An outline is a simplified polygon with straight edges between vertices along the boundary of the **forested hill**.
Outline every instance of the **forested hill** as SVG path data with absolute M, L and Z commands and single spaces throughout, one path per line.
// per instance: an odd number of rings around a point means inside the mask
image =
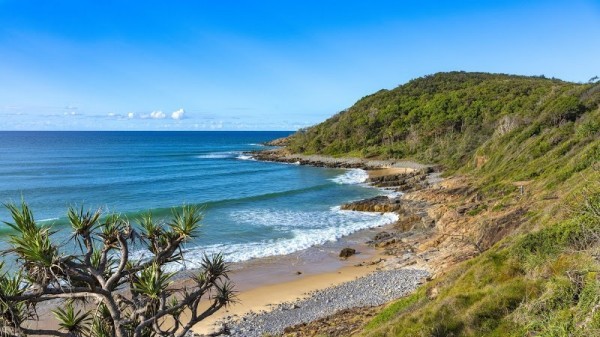
M 471 192 L 452 199 L 447 197 L 454 191 L 451 184 L 412 195 L 419 200 L 429 194 L 441 196 L 430 199 L 436 204 L 434 214 L 441 214 L 431 235 L 446 235 L 447 227 L 452 229 L 449 236 L 471 231 L 470 238 L 482 238 L 491 233 L 498 233 L 500 241 L 424 285 L 414 294 L 385 307 L 358 335 L 370 337 L 403 336 L 600 336 L 600 83 L 576 84 L 553 79 L 496 74 L 451 72 L 418 78 L 391 90 L 383 90 L 359 100 L 354 106 L 313 127 L 300 131 L 289 137 L 287 148 L 293 152 L 348 156 L 409 158 L 443 165 L 449 181 L 463 181 Z M 514 223 L 513 233 L 500 218 L 523 211 L 527 215 Z M 462 214 L 458 210 L 465 207 L 475 210 Z M 456 221 L 455 228 L 447 224 Z M 526 185 L 525 191 L 516 189 Z
M 396 158 L 412 158 L 423 162 L 444 164 L 448 167 L 458 167 L 471 158 L 478 147 L 494 137 L 500 137 L 509 133 L 515 136 L 524 132 L 530 136 L 543 133 L 544 129 L 561 127 L 575 122 L 588 112 L 597 109 L 600 98 L 600 84 L 579 84 L 541 77 L 530 77 L 499 74 L 456 72 L 433 74 L 413 80 L 392 90 L 382 90 L 361 99 L 348 109 L 337 114 L 320 124 L 300 131 L 290 137 L 288 148 L 294 152 L 303 153 L 317 153 L 336 156 L 350 156 Z M 585 126 L 591 132 L 600 127 L 598 122 L 591 121 Z

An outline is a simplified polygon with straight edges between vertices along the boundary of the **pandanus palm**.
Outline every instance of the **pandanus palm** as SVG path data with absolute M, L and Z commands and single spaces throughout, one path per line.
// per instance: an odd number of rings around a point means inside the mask
M 92 212 L 72 208 L 66 213 L 72 228 L 71 242 L 77 243 L 68 250 L 52 241 L 52 227 L 38 225 L 26 203 L 6 205 L 13 220 L 5 223 L 14 230 L 8 240 L 11 247 L 3 253 L 10 256 L 19 273 L 6 273 L 0 264 L 0 325 L 6 328 L 8 336 L 18 337 L 43 334 L 66 337 L 102 337 L 183 336 L 193 325 L 236 300 L 233 288 L 228 279 L 228 267 L 221 255 L 203 258 L 200 269 L 192 277 L 192 286 L 178 287 L 172 280 L 173 273 L 165 271 L 169 263 L 183 262 L 183 244 L 198 235 L 202 214 L 197 207 L 187 206 L 174 210 L 171 220 L 164 223 L 155 221 L 150 214 L 143 216 L 137 225 L 131 224 L 127 218 L 116 214 L 104 216 L 98 211 Z M 27 321 L 36 320 L 39 304 L 53 300 L 59 308 L 53 311 L 60 327 L 56 330 L 28 329 Z M 148 250 L 149 256 L 139 260 L 131 259 L 130 254 L 133 248 Z M 201 300 L 207 301 L 208 305 L 199 306 Z

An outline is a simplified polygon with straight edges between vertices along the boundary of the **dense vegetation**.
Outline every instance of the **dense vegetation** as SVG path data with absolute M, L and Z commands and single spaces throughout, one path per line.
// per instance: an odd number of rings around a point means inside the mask
M 33 336 L 88 337 L 121 337 L 184 336 L 194 324 L 203 320 L 234 300 L 232 287 L 228 280 L 228 267 L 220 255 L 204 258 L 200 269 L 185 286 L 175 285 L 173 279 L 174 273 L 168 271 L 168 264 L 183 262 L 183 243 L 198 234 L 202 215 L 197 208 L 185 206 L 181 211 L 174 211 L 172 219 L 165 223 L 156 220 L 149 214 L 141 218 L 137 227 L 124 217 L 116 214 L 103 217 L 97 212 L 69 209 L 68 216 L 73 233 L 68 243 L 59 244 L 52 239 L 53 229 L 36 223 L 30 208 L 24 202 L 19 206 L 12 204 L 6 205 L 14 219 L 6 224 L 15 231 L 8 237 L 11 248 L 1 253 L 15 263 L 9 271 L 0 260 L 0 336 L 16 337 Z M 45 324 L 31 324 L 39 319 L 38 313 L 44 313 L 51 308 L 60 328 L 56 331 Z M 133 259 L 131 254 L 134 247 L 148 251 L 143 260 Z M 205 301 L 206 307 L 198 307 L 201 300 Z M 72 245 L 71 250 L 65 249 L 65 245 Z
M 314 127 L 299 132 L 290 138 L 290 147 L 293 151 L 334 155 L 409 158 L 444 165 L 449 172 L 466 177 L 483 197 L 493 201 L 491 212 L 501 212 L 503 208 L 522 206 L 528 209 L 528 218 L 513 235 L 505 238 L 477 257 L 458 265 L 447 274 L 425 285 L 413 295 L 390 305 L 364 329 L 364 336 L 600 336 L 600 83 L 576 84 L 545 78 L 458 72 L 438 74 L 417 79 L 390 91 L 383 90 L 360 100 L 351 108 Z M 527 183 L 528 194 L 521 196 L 515 185 L 518 181 Z
M 437 74 L 413 80 L 392 90 L 383 90 L 359 100 L 355 105 L 320 124 L 301 131 L 290 137 L 290 150 L 301 153 L 319 153 L 336 156 L 346 155 L 353 156 L 397 158 L 412 158 L 425 162 L 440 163 L 455 167 L 470 159 L 477 148 L 494 135 L 501 136 L 512 131 L 531 125 L 530 135 L 538 134 L 544 127 L 557 126 L 574 122 L 587 111 L 595 109 L 600 99 L 600 87 L 593 84 L 583 85 L 538 77 L 531 77 L 477 73 L 454 72 Z M 600 122 L 596 120 L 588 123 L 580 132 L 595 133 L 600 127 Z

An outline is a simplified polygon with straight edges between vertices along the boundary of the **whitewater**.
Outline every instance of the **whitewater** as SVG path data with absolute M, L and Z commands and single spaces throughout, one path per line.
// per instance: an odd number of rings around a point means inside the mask
M 227 261 L 236 262 L 271 256 L 288 254 L 337 240 L 360 230 L 389 224 L 397 220 L 396 214 L 366 213 L 340 210 L 340 204 L 387 193 L 366 185 L 367 173 L 360 169 L 343 170 L 260 162 L 246 152 L 268 148 L 259 144 L 269 140 L 285 136 L 288 132 L 0 132 L 0 201 L 4 203 L 23 199 L 30 204 L 37 219 L 56 228 L 55 242 L 66 243 L 70 234 L 66 217 L 67 207 L 74 206 L 120 213 L 134 223 L 142 213 L 151 212 L 157 221 L 166 221 L 174 209 L 188 203 L 204 207 L 201 234 L 186 245 L 186 268 L 196 267 L 204 254 L 223 253 Z M 5 248 L 8 229 L 0 224 L 0 249 Z M 10 221 L 8 211 L 1 209 L 0 221 Z M 133 258 L 143 258 L 149 253 L 139 250 L 133 253 Z

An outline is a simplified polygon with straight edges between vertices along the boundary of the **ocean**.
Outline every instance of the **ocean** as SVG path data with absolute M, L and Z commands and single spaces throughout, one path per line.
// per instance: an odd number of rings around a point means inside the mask
M 156 219 L 166 219 L 174 208 L 187 204 L 200 205 L 205 209 L 201 235 L 186 245 L 186 267 L 195 267 L 205 253 L 222 252 L 228 261 L 236 262 L 263 257 L 287 254 L 335 240 L 360 230 L 388 224 L 396 219 L 396 215 L 345 211 L 338 208 L 343 203 L 384 194 L 386 192 L 362 184 L 366 178 L 365 171 L 319 168 L 297 165 L 257 161 L 243 152 L 265 149 L 260 143 L 287 135 L 291 132 L 0 132 L 0 202 L 6 204 L 24 199 L 30 206 L 38 223 L 52 225 L 57 232 L 53 238 L 68 251 L 69 226 L 65 218 L 68 206 L 102 209 L 104 213 L 120 213 L 135 223 L 140 214 L 151 212 Z M 6 238 L 10 231 L 1 221 L 10 221 L 9 213 L 3 206 L 0 210 L 0 250 L 7 248 Z M 143 257 L 146 252 L 139 250 L 133 255 Z

